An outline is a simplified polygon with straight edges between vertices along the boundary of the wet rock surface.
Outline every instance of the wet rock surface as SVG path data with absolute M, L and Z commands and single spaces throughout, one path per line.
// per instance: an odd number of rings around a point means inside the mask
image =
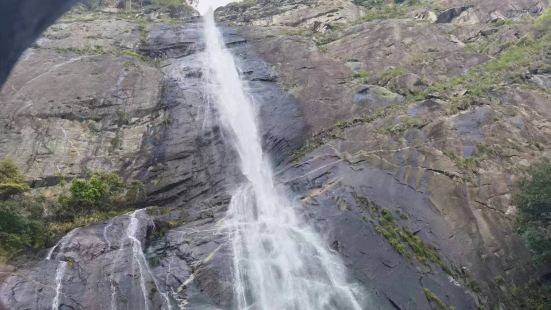
M 510 292 L 533 276 L 539 274 L 531 263 L 530 254 L 514 231 L 515 208 L 511 202 L 511 194 L 516 180 L 529 163 L 548 154 L 549 94 L 545 69 L 550 60 L 549 55 L 535 60 L 522 80 L 498 79 L 492 93 L 479 97 L 469 94 L 470 88 L 433 91 L 428 85 L 453 85 L 455 79 L 488 63 L 516 42 L 520 33 L 529 33 L 528 25 L 519 20 L 539 15 L 548 4 L 544 1 L 438 1 L 432 6 L 414 6 L 400 14 L 373 13 L 368 6 L 356 6 L 359 17 L 350 16 L 352 22 L 330 20 L 329 16 L 341 16 L 350 10 L 339 4 L 321 0 L 316 3 L 304 1 L 301 7 L 332 7 L 334 12 L 300 18 L 288 13 L 284 21 L 278 18 L 286 7 L 270 1 L 255 4 L 227 6 L 216 11 L 221 21 L 237 26 L 262 57 L 272 64 L 281 77 L 280 84 L 296 97 L 302 106 L 311 137 L 295 156 L 296 161 L 281 171 L 282 178 L 303 202 L 305 215 L 312 219 L 360 280 L 388 301 L 388 305 L 400 309 L 429 309 L 430 291 L 448 305 L 463 309 L 475 309 L 481 305 L 511 307 Z M 399 240 L 381 229 L 385 224 L 378 219 L 381 212 L 392 214 L 397 226 L 414 234 L 436 250 L 441 260 L 440 264 L 426 264 L 399 251 Z M 459 108 L 456 100 L 466 95 L 474 100 Z M 239 9 L 257 14 L 257 19 L 235 14 Z M 421 99 L 416 97 L 425 90 L 433 92 Z M 320 33 L 317 29 L 334 29 Z M 511 22 L 514 26 L 499 26 Z M 322 25 L 312 26 L 318 20 Z
M 1 290 L 2 301 L 12 309 L 36 309 L 51 308 L 56 299 L 60 308 L 87 309 L 109 308 L 164 309 L 183 306 L 195 309 L 231 308 L 233 301 L 231 249 L 228 248 L 227 235 L 217 224 L 223 219 L 232 189 L 239 184 L 241 178 L 229 137 L 219 126 L 216 112 L 209 103 L 203 60 L 202 21 L 193 17 L 177 24 L 149 23 L 145 32 L 132 20 L 118 20 L 115 15 L 99 13 L 91 23 L 71 20 L 54 25 L 39 42 L 39 46 L 27 53 L 2 91 L 3 127 L 10 129 L 2 132 L 2 156 L 15 158 L 38 185 L 45 186 L 55 184 L 58 176 L 78 176 L 86 169 L 112 170 L 144 182 L 149 200 L 142 203 L 150 208 L 71 232 L 53 248 L 51 258 L 43 251 L 36 256 L 13 262 L 20 268 L 7 274 Z M 298 103 L 279 88 L 277 75 L 254 53 L 234 30 L 226 29 L 223 35 L 236 56 L 243 78 L 259 111 L 265 148 L 276 162 L 288 161 L 290 153 L 302 144 L 304 127 Z M 93 37 L 92 52 L 78 47 L 82 31 Z M 112 26 L 129 31 L 109 32 Z M 120 144 L 114 145 L 114 137 L 120 137 Z M 50 150 L 38 154 L 40 147 Z M 61 280 L 55 280 L 62 270 Z
M 438 301 L 458 309 L 476 309 L 480 306 L 510 307 L 510 291 L 526 282 L 533 271 L 530 254 L 513 231 L 514 211 L 510 198 L 515 179 L 530 162 L 549 153 L 550 137 L 549 57 L 545 56 L 525 72 L 522 82 L 507 81 L 488 98 L 477 98 L 465 108 L 452 101 L 468 92 L 467 88 L 450 95 L 442 92 L 420 99 L 414 97 L 435 83 L 449 80 L 493 59 L 507 48 L 497 42 L 517 43 L 528 28 L 522 23 L 511 26 L 495 20 L 519 20 L 540 14 L 548 3 L 536 0 L 479 1 L 441 0 L 435 8 L 414 8 L 401 16 L 370 18 L 366 9 L 348 1 L 260 0 L 231 5 L 216 12 L 220 21 L 229 24 L 223 31 L 227 46 L 231 48 L 246 86 L 258 107 L 264 147 L 273 160 L 278 180 L 301 205 L 301 214 L 315 227 L 348 268 L 352 279 L 366 288 L 366 296 L 381 309 L 434 309 Z M 56 304 L 62 309 L 150 308 L 228 309 L 233 307 L 232 256 L 227 233 L 221 229 L 230 195 L 241 179 L 229 137 L 217 121 L 217 112 L 210 104 L 205 79 L 201 20 L 191 14 L 167 21 L 157 12 L 144 12 L 144 18 L 109 9 L 68 15 L 45 33 L 33 48 L 27 51 L 0 93 L 0 157 L 11 157 L 21 165 L 35 186 L 52 186 L 62 177 L 77 177 L 87 169 L 111 170 L 144 183 L 148 194 L 145 209 L 71 232 L 49 251 L 17 259 L 1 275 L 0 299 L 11 309 L 44 309 Z

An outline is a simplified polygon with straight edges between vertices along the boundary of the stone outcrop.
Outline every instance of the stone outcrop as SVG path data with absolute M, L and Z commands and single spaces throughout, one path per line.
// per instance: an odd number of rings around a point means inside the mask
M 399 219 L 399 224 L 434 247 L 450 269 L 449 280 L 479 304 L 508 308 L 513 301 L 510 292 L 538 273 L 530 263 L 531 256 L 514 232 L 515 209 L 510 200 L 515 181 L 531 162 L 549 154 L 549 91 L 546 78 L 539 74 L 551 60 L 547 55 L 536 61 L 521 83 L 504 78 L 489 97 L 471 95 L 468 88 L 450 93 L 439 91 L 419 100 L 415 97 L 432 85 L 449 81 L 489 62 L 529 30 L 520 18 L 539 15 L 548 4 L 544 1 L 438 1 L 432 7 L 412 5 L 401 13 L 389 13 L 359 6 L 351 10 L 346 6 L 321 0 L 291 3 L 303 9 L 325 7 L 326 13 L 314 16 L 302 14 L 300 18 L 292 13 L 300 8 L 277 4 L 273 1 L 259 1 L 255 4 L 235 4 L 217 10 L 219 19 L 239 28 L 256 49 L 280 73 L 282 86 L 296 96 L 303 108 L 304 117 L 311 136 L 305 147 L 295 154 L 296 163 L 285 169 L 286 180 L 305 202 L 306 213 L 317 219 L 344 258 L 364 284 L 370 282 L 399 309 L 424 308 L 422 292 L 426 286 L 446 303 L 462 309 L 473 308 L 466 297 L 443 285 L 446 273 L 434 267 L 427 269 L 407 259 L 393 260 L 388 238 L 377 234 L 377 212 L 369 212 L 370 208 L 390 210 Z M 455 101 L 465 95 L 473 100 L 465 107 L 458 107 Z M 322 28 L 332 30 L 320 33 L 314 24 L 321 19 L 326 24 Z M 398 282 L 408 288 L 394 293 L 391 283 Z M 499 26 L 507 23 L 499 20 L 513 21 L 514 27 Z M 349 16 L 333 21 L 327 16 Z M 413 284 L 404 279 L 410 277 L 418 281 Z M 407 271 L 412 263 L 418 270 Z M 358 12 L 356 19 L 349 11 Z M 329 216 L 331 221 L 320 221 Z
M 341 256 L 355 282 L 362 284 L 372 303 L 383 309 L 431 309 L 443 304 L 466 310 L 484 307 L 512 308 L 511 292 L 537 274 L 529 253 L 513 230 L 515 209 L 510 200 L 515 181 L 529 163 L 550 153 L 549 55 L 542 55 L 516 80 L 502 78 L 490 97 L 470 94 L 468 89 L 430 91 L 433 84 L 444 83 L 492 61 L 531 30 L 521 18 L 539 15 L 548 3 L 540 0 L 475 1 L 443 0 L 430 7 L 414 5 L 391 15 L 345 0 L 259 0 L 229 5 L 216 11 L 218 19 L 227 25 L 222 32 L 258 109 L 264 146 L 273 160 L 278 180 L 303 206 L 299 213 L 322 234 L 333 251 Z M 27 50 L 0 93 L 0 156 L 16 159 L 35 188 L 54 185 L 62 178 L 78 177 L 87 169 L 109 170 L 144 183 L 149 197 L 140 204 L 147 208 L 71 232 L 50 253 L 46 250 L 16 258 L 4 272 L 0 298 L 10 309 L 49 309 L 57 295 L 62 309 L 145 308 L 155 309 L 182 306 L 192 309 L 233 308 L 232 263 L 227 233 L 220 229 L 231 193 L 241 177 L 229 139 L 217 122 L 217 111 L 209 105 L 203 62 L 202 24 L 193 11 L 150 8 L 129 14 L 111 0 L 107 8 L 73 11 L 48 29 L 31 49 Z M 55 280 L 63 270 L 62 282 Z
M 112 13 L 78 10 L 66 16 L 48 30 L 32 49 L 26 52 L 1 92 L 2 127 L 1 156 L 15 159 L 34 185 L 44 187 L 55 185 L 61 178 L 80 176 L 86 170 L 110 170 L 143 182 L 148 193 L 148 200 L 140 203 L 150 208 L 135 213 L 136 229 L 132 228 L 133 215 L 127 214 L 103 223 L 75 230 L 59 241 L 49 261 L 47 250 L 12 261 L 19 269 L 8 273 L 0 291 L 1 300 L 10 308 L 50 309 L 58 289 L 56 278 L 59 270 L 64 270 L 59 300 L 61 308 L 90 309 L 117 307 L 152 308 L 187 305 L 191 307 L 228 307 L 232 306 L 233 290 L 231 284 L 231 251 L 226 244 L 227 234 L 218 230 L 218 223 L 224 216 L 230 193 L 241 177 L 236 166 L 235 155 L 218 124 L 216 111 L 209 105 L 204 79 L 202 25 L 199 19 L 189 15 L 183 22 L 163 22 L 155 12 L 143 17 L 118 12 Z M 303 127 L 302 115 L 295 100 L 280 89 L 276 82 L 278 77 L 249 47 L 235 31 L 227 28 L 223 34 L 234 52 L 253 99 L 259 106 L 265 148 L 276 163 L 288 162 L 291 152 L 302 145 Z M 37 290 L 35 298 L 27 297 Z

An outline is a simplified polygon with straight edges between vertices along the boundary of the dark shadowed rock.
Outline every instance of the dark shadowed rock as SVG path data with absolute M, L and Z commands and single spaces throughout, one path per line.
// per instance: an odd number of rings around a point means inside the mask
M 436 23 L 451 23 L 454 19 L 458 17 L 464 12 L 472 8 L 472 6 L 464 6 L 460 7 L 452 8 L 446 10 L 442 12 L 437 16 Z
M 216 110 L 209 104 L 205 78 L 201 19 L 192 18 L 181 24 L 166 24 L 151 20 L 146 34 L 136 31 L 139 25 L 131 20 L 109 21 L 110 14 L 97 13 L 95 20 L 62 22 L 53 26 L 39 42 L 37 48 L 29 50 L 0 94 L 3 128 L 1 139 L 3 156 L 15 158 L 35 181 L 50 180 L 54 175 L 77 176 L 85 169 L 112 170 L 143 181 L 149 196 L 144 205 L 159 206 L 118 217 L 103 223 L 79 229 L 66 236 L 54 250 L 52 260 L 44 260 L 46 253 L 20 261 L 18 270 L 7 274 L 0 290 L 0 297 L 9 307 L 50 308 L 61 284 L 60 306 L 83 309 L 132 308 L 141 309 L 146 305 L 153 309 L 185 305 L 197 309 L 232 308 L 233 300 L 231 249 L 227 245 L 227 233 L 219 230 L 218 224 L 224 217 L 231 192 L 241 178 L 229 137 L 219 126 Z M 304 123 L 297 101 L 279 89 L 277 74 L 257 56 L 232 29 L 224 29 L 224 36 L 234 54 L 247 88 L 258 108 L 265 147 L 277 164 L 287 160 L 292 152 L 302 144 Z M 77 48 L 82 43 L 101 47 L 89 51 Z M 59 270 L 63 270 L 62 282 L 55 281 Z M 35 290 L 41 292 L 34 298 L 28 298 Z
M 529 163 L 550 153 L 551 121 L 548 56 L 544 53 L 518 76 L 495 83 L 485 96 L 474 96 L 472 89 L 453 88 L 468 71 L 495 58 L 529 34 L 530 26 L 521 22 L 497 21 L 539 15 L 548 3 L 538 0 L 444 0 L 428 12 L 439 12 L 440 23 L 432 23 L 433 15 L 414 7 L 403 15 L 362 19 L 367 9 L 347 0 L 262 0 L 233 4 L 217 10 L 225 42 L 235 57 L 241 77 L 257 108 L 264 146 L 274 162 L 278 184 L 299 202 L 299 213 L 321 234 L 329 248 L 345 262 L 352 278 L 380 309 L 431 309 L 438 307 L 435 297 L 443 304 L 460 309 L 513 308 L 512 292 L 526 283 L 535 269 L 529 252 L 514 231 L 515 206 L 510 201 L 515 182 Z M 144 183 L 149 198 L 141 204 L 149 208 L 76 230 L 63 238 L 46 261 L 47 249 L 34 256 L 21 256 L 10 262 L 18 268 L 1 271 L 0 299 L 10 308 L 50 309 L 57 293 L 62 308 L 88 309 L 109 308 L 156 309 L 183 306 L 193 309 L 232 309 L 233 301 L 232 254 L 227 233 L 221 229 L 232 192 L 241 179 L 231 138 L 220 126 L 206 88 L 201 21 L 193 12 L 170 20 L 171 12 L 153 9 L 132 17 L 111 9 L 120 3 L 109 1 L 110 10 L 73 12 L 49 29 L 23 57 L 0 93 L 0 157 L 13 157 L 34 183 L 46 187 L 90 169 L 112 170 Z

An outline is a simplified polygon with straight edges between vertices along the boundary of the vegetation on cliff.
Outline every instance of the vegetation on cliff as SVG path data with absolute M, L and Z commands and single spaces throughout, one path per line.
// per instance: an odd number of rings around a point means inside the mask
M 115 174 L 107 172 L 98 172 L 88 173 L 82 178 L 75 179 L 68 183 L 62 182 L 57 186 L 31 191 L 29 185 L 25 182 L 25 178 L 13 161 L 3 159 L 0 163 L 0 187 L 2 195 L 0 201 L 0 262 L 4 262 L 18 252 L 24 249 L 37 249 L 46 246 L 72 229 L 78 227 L 92 224 L 118 215 L 127 212 L 130 207 L 143 198 L 144 193 L 143 186 L 140 182 L 125 182 L 122 178 Z
M 519 233 L 523 236 L 528 246 L 536 255 L 538 260 L 545 263 L 551 262 L 551 161 L 546 159 L 531 166 L 528 176 L 522 179 L 519 183 L 519 189 L 515 196 L 514 201 L 518 208 L 518 215 L 517 220 Z
M 31 189 L 27 183 L 26 183 L 24 178 L 19 171 L 17 166 L 14 161 L 8 160 L 4 160 L 0 162 L 0 199 L 6 199 L 13 195 L 25 192 Z
M 518 207 L 517 223 L 518 232 L 521 234 L 527 245 L 535 254 L 536 262 L 545 265 L 551 263 L 551 160 L 545 159 L 532 165 L 528 171 L 528 175 L 519 181 L 517 191 L 514 196 L 513 201 Z M 519 309 L 551 309 L 551 284 L 537 280 L 524 287 L 517 290 L 516 294 Z
M 407 15 L 414 8 L 425 7 L 429 7 L 435 4 L 429 1 L 419 0 L 409 0 L 401 1 L 397 0 L 393 1 L 381 0 L 354 0 L 354 3 L 365 7 L 368 9 L 365 14 L 361 19 L 361 22 L 365 22 L 380 19 L 400 18 Z

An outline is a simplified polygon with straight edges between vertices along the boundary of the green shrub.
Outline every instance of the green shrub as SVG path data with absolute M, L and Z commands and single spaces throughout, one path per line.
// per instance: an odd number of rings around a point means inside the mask
M 20 172 L 17 166 L 13 160 L 5 159 L 0 162 L 0 199 L 6 199 L 10 197 L 30 190 L 30 186 L 26 183 L 25 178 Z
M 73 180 L 70 186 L 68 195 L 64 195 L 60 197 L 62 212 L 69 213 L 73 215 L 87 214 L 94 211 L 105 211 L 122 208 L 127 204 L 135 203 L 143 191 L 143 187 L 137 182 L 132 183 L 130 186 L 125 183 L 122 178 L 113 173 L 103 172 L 93 172 L 90 177 L 83 179 L 77 179 Z
M 37 214 L 33 212 L 29 212 L 24 200 L 13 199 L 9 201 L 0 201 L 0 264 L 3 260 L 2 257 L 9 257 L 14 253 L 23 248 L 28 247 L 36 247 L 43 244 L 45 236 L 44 231 L 44 226 Z
M 523 236 L 528 246 L 536 255 L 537 259 L 543 262 L 551 262 L 551 160 L 545 159 L 540 162 L 532 165 L 528 172 L 528 176 L 520 180 L 518 184 L 518 189 L 513 198 L 514 203 L 518 206 L 518 210 L 517 225 L 519 233 Z
M 181 0 L 153 0 L 153 3 L 157 5 L 164 6 L 174 7 L 181 6 L 183 5 L 183 1 Z
M 512 295 L 514 304 L 515 304 L 515 309 L 538 310 L 544 310 L 551 309 L 551 283 L 543 283 L 538 281 L 534 281 L 529 283 L 525 286 L 514 290 Z
M 39 248 L 59 238 L 74 228 L 88 225 L 102 221 L 130 211 L 129 209 L 145 197 L 143 183 L 135 181 L 127 184 L 122 178 L 115 174 L 106 172 L 94 172 L 84 178 L 76 179 L 69 184 L 61 183 L 56 186 L 26 194 L 16 195 L 10 192 L 9 200 L 0 200 L 0 263 L 4 262 L 17 253 L 25 249 Z M 10 161 L 1 161 L 0 166 L 0 184 L 8 183 L 25 184 L 20 186 L 25 191 L 30 189 L 24 181 L 24 177 L 19 172 L 15 164 Z

